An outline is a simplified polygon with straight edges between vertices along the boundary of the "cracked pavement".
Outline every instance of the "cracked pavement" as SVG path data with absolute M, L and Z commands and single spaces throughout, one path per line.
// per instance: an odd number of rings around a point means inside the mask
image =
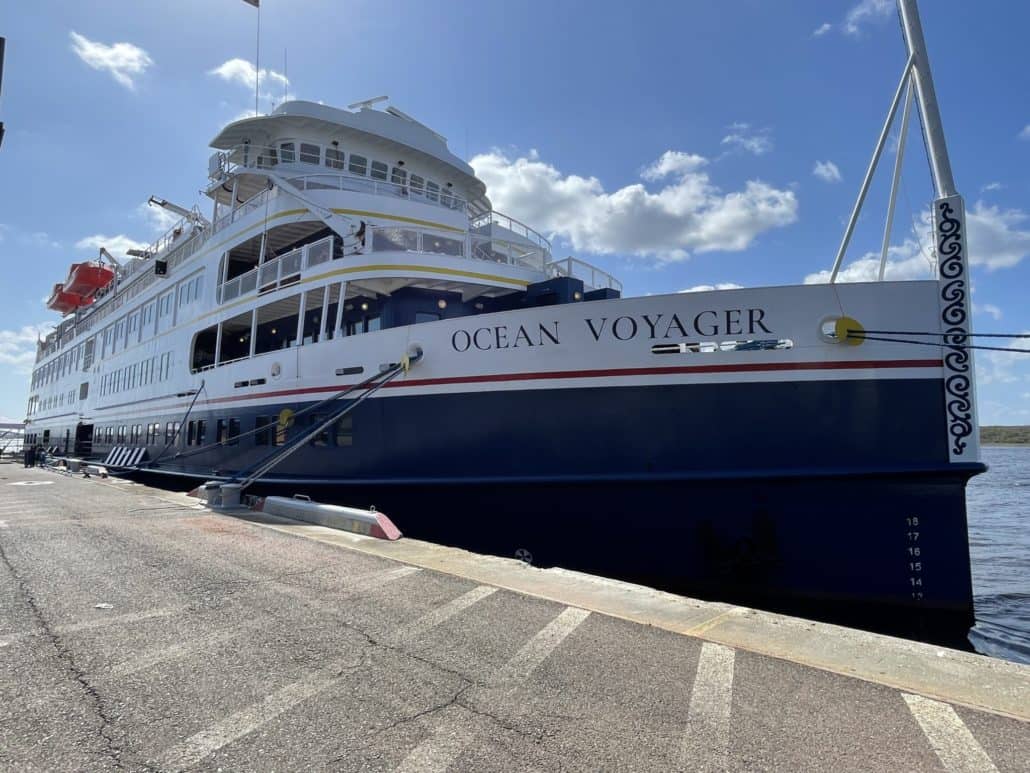
M 475 581 L 316 541 L 194 508 L 176 495 L 124 483 L 88 481 L 0 464 L 0 657 L 0 770 L 425 770 L 690 770 L 708 766 L 710 748 L 724 748 L 727 769 L 942 769 L 942 762 L 897 690 L 742 650 L 731 653 L 732 693 L 727 738 L 687 738 L 687 725 L 703 662 L 701 640 L 597 613 L 573 615 L 567 625 L 554 629 L 568 606 L 503 589 L 487 592 Z M 1030 743 L 1027 723 L 957 706 L 957 714 L 998 770 L 1023 770 Z M 455 605 L 467 593 L 476 600 Z

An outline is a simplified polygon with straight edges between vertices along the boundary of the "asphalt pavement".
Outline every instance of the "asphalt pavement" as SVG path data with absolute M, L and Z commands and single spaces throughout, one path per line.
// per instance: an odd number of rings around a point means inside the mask
M 949 703 L 936 688 L 919 691 L 884 665 L 882 678 L 805 665 L 784 645 L 771 657 L 760 644 L 733 647 L 709 634 L 723 610 L 686 634 L 592 608 L 576 578 L 524 569 L 547 580 L 548 593 L 522 592 L 459 569 L 439 571 L 413 556 L 433 553 L 433 546 L 410 544 L 390 559 L 365 538 L 323 539 L 321 527 L 288 528 L 275 519 L 247 519 L 209 512 L 182 496 L 123 482 L 88 480 L 0 464 L 0 769 L 13 771 L 196 770 L 248 771 L 349 770 L 874 770 L 1027 771 L 1030 767 L 1030 724 L 1019 717 L 1019 699 L 992 710 L 989 696 Z M 599 584 L 598 591 L 645 609 L 647 591 Z M 1001 665 L 986 672 L 1002 684 L 1025 678 L 1024 667 Z M 945 667 L 957 682 L 971 677 Z M 726 632 L 747 620 L 738 614 Z M 819 647 L 811 632 L 804 646 Z M 973 670 L 977 661 L 954 660 Z

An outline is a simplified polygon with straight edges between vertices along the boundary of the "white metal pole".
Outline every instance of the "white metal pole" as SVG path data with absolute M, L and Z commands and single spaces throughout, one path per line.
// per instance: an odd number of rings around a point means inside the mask
M 955 195 L 956 191 L 944 136 L 942 124 L 926 51 L 925 43 L 915 0 L 899 0 L 899 7 L 905 36 L 913 63 L 913 70 L 929 155 L 938 195 L 942 198 Z
M 909 125 L 913 95 L 913 85 L 910 79 L 906 94 L 893 175 L 882 247 L 878 276 L 879 281 L 883 282 L 896 204 L 896 200 L 900 179 Z
M 259 106 L 258 102 L 259 98 L 260 70 L 260 62 L 259 58 L 260 52 L 260 26 L 261 8 L 260 3 L 257 6 L 256 44 L 255 67 L 255 116 L 259 115 Z
M 879 159 L 886 142 L 890 128 L 913 65 L 914 57 L 910 55 L 905 67 L 893 99 L 867 171 L 831 271 L 830 282 L 834 284 L 852 235 Z

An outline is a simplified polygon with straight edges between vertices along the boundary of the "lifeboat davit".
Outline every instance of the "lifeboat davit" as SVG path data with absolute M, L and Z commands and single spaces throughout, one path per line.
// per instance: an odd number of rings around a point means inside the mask
M 64 291 L 76 294 L 84 298 L 90 298 L 99 290 L 107 286 L 114 279 L 114 270 L 98 262 L 84 262 L 72 264 L 67 281 L 64 284 Z
M 81 307 L 92 303 L 92 299 L 86 299 L 79 294 L 66 291 L 65 284 L 59 283 L 54 286 L 52 294 L 47 304 L 48 308 L 59 312 L 63 314 L 67 314 Z

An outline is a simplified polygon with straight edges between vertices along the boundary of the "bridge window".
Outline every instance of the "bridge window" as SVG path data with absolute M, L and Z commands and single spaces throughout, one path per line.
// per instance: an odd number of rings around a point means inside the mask
M 280 151 L 280 158 L 283 163 L 291 163 L 295 161 L 295 146 L 293 142 L 284 142 L 279 145 Z
M 348 169 L 353 174 L 364 176 L 368 175 L 368 161 L 366 157 L 352 153 L 350 156 Z
M 321 146 L 302 142 L 300 145 L 300 152 L 299 156 L 302 163 L 319 164 L 321 159 Z
M 335 147 L 328 147 L 325 152 L 325 165 L 330 168 L 340 170 L 344 170 L 344 159 L 345 157 L 344 152 Z
M 384 181 L 388 180 L 388 165 L 382 162 L 373 160 L 371 164 L 371 178 Z

